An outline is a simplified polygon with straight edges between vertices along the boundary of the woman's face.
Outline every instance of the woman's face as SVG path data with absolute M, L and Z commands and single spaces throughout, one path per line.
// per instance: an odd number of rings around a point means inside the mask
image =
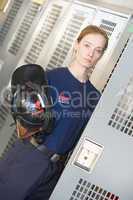
M 76 56 L 75 58 L 77 63 L 84 67 L 88 69 L 93 70 L 94 67 L 98 61 L 102 56 L 104 51 L 106 41 L 104 37 L 102 35 L 95 33 L 96 34 L 91 33 L 93 34 L 88 34 L 82 38 L 83 39 L 79 42 L 76 42 L 75 47 L 76 52 Z

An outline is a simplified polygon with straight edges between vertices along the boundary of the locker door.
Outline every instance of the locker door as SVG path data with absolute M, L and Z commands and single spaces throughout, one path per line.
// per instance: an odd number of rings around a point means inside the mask
M 16 17 L 19 12 L 19 10 L 20 10 L 23 3 L 23 0 L 15 0 L 11 2 L 9 6 L 9 10 L 7 11 L 8 13 L 3 23 L 3 24 L 0 29 L 0 46 L 2 46 L 2 44 L 3 44 L 8 33 L 13 23 L 16 18 Z
M 40 21 L 37 26 L 35 31 L 27 47 L 18 64 L 18 66 L 25 63 L 39 63 L 39 56 L 42 54 L 44 58 L 46 58 L 45 55 L 48 51 L 48 49 L 44 50 L 46 43 L 48 43 L 50 35 L 53 34 L 53 30 L 59 22 L 59 19 L 64 17 L 64 13 L 66 9 L 69 5 L 69 3 L 68 1 L 58 0 L 53 0 L 55 1 L 51 1 L 41 17 Z M 53 40 L 52 43 L 47 44 L 51 46 L 53 45 Z
M 133 37 L 132 37 L 118 63 L 118 66 L 115 70 L 95 110 L 82 135 L 57 185 L 52 195 L 51 194 L 50 200 L 57 200 L 61 199 L 66 200 L 128 200 L 133 200 L 132 184 L 133 186 L 133 158 L 132 154 L 133 150 L 133 83 L 133 61 L 132 57 L 133 47 Z
M 92 75 L 91 79 L 99 90 L 102 90 L 105 85 L 108 78 L 114 66 L 114 62 L 112 66 L 111 62 L 113 62 L 110 60 L 115 60 L 115 63 L 118 58 L 119 57 L 115 58 L 115 55 L 112 59 L 112 55 L 115 50 L 116 47 L 118 47 L 119 43 L 120 40 L 128 22 L 130 17 L 130 15 L 126 15 L 118 13 L 112 13 L 108 11 L 108 12 L 103 10 L 99 10 L 97 13 L 93 22 L 93 24 L 97 25 L 104 29 L 107 33 L 109 38 L 109 45 L 107 50 L 103 56 L 103 57 L 99 62 L 96 67 Z M 123 39 L 123 47 L 125 44 L 124 42 L 125 38 L 123 38 Z M 118 49 L 119 52 L 121 49 L 120 47 L 120 50 Z
M 22 18 L 23 18 L 17 29 L 17 30 L 13 36 L 12 40 L 13 41 L 9 42 L 8 48 L 8 52 L 15 56 L 16 56 L 21 47 L 24 40 L 33 23 L 33 22 L 35 19 L 40 9 L 40 4 L 35 3 L 31 1 L 29 5 L 29 8 Z
M 47 55 L 46 53 L 46 57 L 40 57 L 40 63 L 45 63 L 45 64 L 49 70 L 50 69 L 60 66 L 65 65 L 68 63 L 69 58 L 69 54 L 71 50 L 73 42 L 81 28 L 82 27 L 86 25 L 91 23 L 92 20 L 95 13 L 95 8 L 87 7 L 78 4 L 74 4 L 74 2 L 71 7 L 69 9 L 64 17 L 65 18 L 64 20 L 60 25 L 57 29 L 55 33 L 54 31 L 53 37 L 51 37 L 51 43 L 49 40 L 49 44 L 52 43 L 52 46 L 48 47 L 47 45 L 48 50 L 49 50 Z M 44 59 L 47 58 L 46 60 Z
M 6 85 L 9 80 L 9 77 L 12 71 L 16 66 L 17 61 L 18 63 L 19 58 L 27 45 L 29 38 L 36 27 L 35 24 L 41 14 L 41 10 L 43 7 L 43 6 L 36 2 L 31 0 L 27 2 L 26 0 L 22 3 L 24 3 L 20 13 L 16 20 L 18 24 L 14 23 L 10 32 L 9 32 L 8 36 L 5 41 L 4 45 L 2 49 L 2 56 L 1 61 L 2 59 L 3 63 L 1 67 L 0 80 L 0 90 Z M 45 9 L 45 5 L 44 4 L 44 9 Z M 21 19 L 20 17 L 21 15 Z

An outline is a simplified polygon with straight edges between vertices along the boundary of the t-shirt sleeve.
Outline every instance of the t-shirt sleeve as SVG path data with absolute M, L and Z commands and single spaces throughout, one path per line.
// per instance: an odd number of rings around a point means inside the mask
M 63 154 L 67 153 L 68 149 L 71 150 L 71 149 L 77 140 L 77 137 L 78 139 L 80 132 L 81 127 L 82 129 L 82 123 L 80 118 L 78 117 L 65 117 L 61 119 L 61 120 L 53 130 L 53 131 L 46 140 L 45 143 L 49 149 L 58 153 Z

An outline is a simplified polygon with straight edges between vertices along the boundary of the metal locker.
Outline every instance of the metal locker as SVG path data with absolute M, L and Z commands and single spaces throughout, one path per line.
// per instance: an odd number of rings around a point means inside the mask
M 133 102 L 133 70 L 132 66 L 133 36 L 129 42 L 119 61 L 109 82 L 95 110 L 82 135 L 65 169 L 50 198 L 50 200 L 56 200 L 60 199 L 69 200 L 125 200 L 132 200 L 133 198 L 132 186 L 133 182 L 133 158 L 132 154 L 133 150 Z
M 0 50 L 2 50 L 2 47 L 1 47 L 3 44 L 6 38 L 6 37 L 12 26 L 14 21 L 15 21 L 18 14 L 22 6 L 23 2 L 23 0 L 11 0 L 9 4 L 5 14 L 5 18 L 1 25 L 0 30 Z
M 5 58 L 4 53 L 6 51 L 6 47 L 5 46 L 7 45 L 8 41 L 8 35 L 10 31 L 11 30 L 13 25 L 17 20 L 16 21 L 18 14 L 23 6 L 24 1 L 22 0 L 16 1 L 18 0 L 11 0 L 10 3 L 9 1 L 6 9 L 6 12 L 4 14 L 4 18 L 1 23 L 0 26 L 0 72 L 4 64 L 4 59 L 5 61 L 4 56 Z
M 0 51 L 1 57 L 0 56 L 1 61 L 2 65 L 1 64 L 0 83 L 0 92 L 4 86 L 9 82 L 9 78 L 12 71 L 16 66 L 16 64 L 24 51 L 24 50 L 27 45 L 29 39 L 34 31 L 34 30 L 36 27 L 36 23 L 38 23 L 39 18 L 40 18 L 43 11 L 47 7 L 47 3 L 46 1 L 44 5 L 37 3 L 36 2 L 36 1 L 31 0 L 27 2 L 26 0 L 24 1 L 23 2 L 23 7 L 20 8 L 19 14 L 16 18 L 14 23 L 3 44 L 1 52 Z
M 43 64 L 44 67 L 47 58 L 46 54 L 49 53 L 49 49 L 52 48 L 55 37 L 52 41 L 49 39 L 54 33 L 53 34 L 55 27 L 58 31 L 57 27 L 59 23 L 60 26 L 60 21 L 63 20 L 64 22 L 64 17 L 66 10 L 67 12 L 71 4 L 69 1 L 61 0 L 54 0 L 49 3 L 47 8 L 43 14 L 42 13 L 41 19 L 38 24 L 34 33 L 31 38 L 27 47 L 25 50 L 25 51 L 18 63 L 17 66 L 19 66 L 25 63 L 36 63 L 40 64 L 40 58 L 38 57 L 42 56 L 44 61 Z
M 36 17 L 40 10 L 40 4 L 35 3 L 31 1 L 29 5 L 29 9 L 27 11 L 24 15 L 23 19 L 21 20 L 20 24 L 14 34 L 11 41 L 9 42 L 8 47 L 8 53 L 9 51 L 12 55 L 16 56 L 21 47 L 24 40 L 26 36 L 26 35 L 30 29 Z

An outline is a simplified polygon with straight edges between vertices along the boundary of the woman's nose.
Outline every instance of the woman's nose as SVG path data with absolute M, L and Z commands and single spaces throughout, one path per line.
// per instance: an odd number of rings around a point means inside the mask
M 91 58 L 94 54 L 94 51 L 96 51 L 92 48 L 90 48 L 88 53 Z

